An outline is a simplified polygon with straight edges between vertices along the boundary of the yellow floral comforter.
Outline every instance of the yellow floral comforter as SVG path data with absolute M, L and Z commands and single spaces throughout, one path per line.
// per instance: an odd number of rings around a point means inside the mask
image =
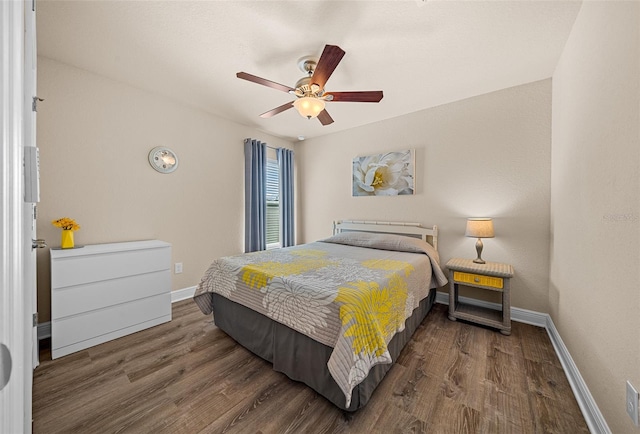
M 431 246 L 421 240 L 389 235 L 341 234 L 323 241 L 292 247 L 221 258 L 213 262 L 198 285 L 194 299 L 202 311 L 208 314 L 212 312 L 211 293 L 216 293 L 256 311 L 334 349 L 328 363 L 330 373 L 345 394 L 347 408 L 350 404 L 352 389 L 366 377 L 371 367 L 380 363 L 393 363 L 386 346 L 396 333 L 403 330 L 405 321 L 431 289 L 445 285 L 447 281 L 439 265 L 438 254 Z

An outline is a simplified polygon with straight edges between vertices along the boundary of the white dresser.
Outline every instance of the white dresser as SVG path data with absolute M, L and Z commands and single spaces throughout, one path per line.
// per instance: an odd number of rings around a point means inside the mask
M 160 324 L 171 320 L 171 244 L 156 240 L 108 244 L 88 245 L 82 248 L 59 250 L 51 249 L 51 314 L 52 358 L 56 358 L 129 334 Z

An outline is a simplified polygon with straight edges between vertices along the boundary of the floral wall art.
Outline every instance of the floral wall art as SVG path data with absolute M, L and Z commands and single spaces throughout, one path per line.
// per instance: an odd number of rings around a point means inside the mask
M 414 195 L 415 165 L 415 150 L 406 150 L 404 151 L 391 152 L 353 158 L 353 196 L 381 196 Z

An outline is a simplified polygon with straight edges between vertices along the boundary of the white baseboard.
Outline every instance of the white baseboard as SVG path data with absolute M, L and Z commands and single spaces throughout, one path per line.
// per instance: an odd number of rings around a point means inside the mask
M 177 290 L 171 292 L 171 302 L 173 303 L 191 298 L 192 298 L 194 294 L 197 287 L 193 286 Z M 38 340 L 46 339 L 51 337 L 51 325 L 50 321 L 47 322 L 39 323 L 37 327 L 37 334 Z
M 519 308 L 511 307 L 511 317 L 512 321 L 524 323 L 540 327 L 546 327 L 547 323 L 548 314 L 533 311 Z M 501 310 L 502 308 L 500 304 L 475 299 L 461 296 L 458 298 L 462 303 L 488 308 L 494 310 Z M 436 297 L 436 303 L 448 305 L 449 303 L 449 293 L 437 292 Z
M 50 338 L 51 336 L 51 323 L 50 321 L 42 323 L 38 323 L 37 328 L 37 336 L 39 341 L 45 339 Z
M 548 314 L 546 329 L 566 375 L 587 424 L 591 433 L 611 434 L 611 431 L 581 375 L 570 354 L 563 342 L 550 316 Z
M 198 287 L 195 286 L 191 286 L 193 287 L 189 287 L 177 290 L 171 292 L 171 299 L 172 303 L 173 303 L 191 298 L 194 296 L 196 288 Z
M 562 340 L 549 314 L 511 307 L 511 320 L 545 328 L 549 336 L 555 351 L 560 361 L 568 381 L 591 433 L 611 434 L 611 432 L 605 420 L 569 352 Z M 493 303 L 460 296 L 459 300 L 464 303 L 501 311 L 501 304 Z M 449 293 L 437 292 L 436 297 L 436 303 L 449 305 Z

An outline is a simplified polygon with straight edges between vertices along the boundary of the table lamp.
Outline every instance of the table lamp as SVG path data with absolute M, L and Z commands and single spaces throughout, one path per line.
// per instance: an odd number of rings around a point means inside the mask
M 483 248 L 482 238 L 494 238 L 494 230 L 493 223 L 491 218 L 468 218 L 466 226 L 465 236 L 478 238 L 476 244 L 477 258 L 473 260 L 474 263 L 483 264 L 486 262 L 481 257 L 481 255 Z

